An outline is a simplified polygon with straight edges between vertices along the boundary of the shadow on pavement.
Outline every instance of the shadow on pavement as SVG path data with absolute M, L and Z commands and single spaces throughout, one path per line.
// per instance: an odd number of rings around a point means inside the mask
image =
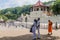
M 27 34 L 25 35 L 13 37 L 6 37 L 0 38 L 0 40 L 32 40 L 32 34 Z M 45 35 L 41 35 L 41 39 L 39 40 L 55 40 L 60 39 L 60 37 L 56 36 L 51 36 Z M 37 40 L 38 40 L 38 39 L 37 38 Z

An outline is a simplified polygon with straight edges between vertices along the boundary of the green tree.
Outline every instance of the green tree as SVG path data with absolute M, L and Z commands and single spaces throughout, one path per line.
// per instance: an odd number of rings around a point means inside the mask
M 59 15 L 60 13 L 60 0 L 56 0 L 56 1 L 53 6 L 52 8 L 53 12 L 55 15 Z
M 5 16 L 9 19 L 13 19 L 14 21 L 17 17 L 17 15 L 15 14 L 5 14 Z
M 8 18 L 9 19 L 14 19 L 14 20 L 18 18 L 18 16 L 19 18 L 21 14 L 24 13 L 24 15 L 29 14 L 30 14 L 29 10 L 30 10 L 31 5 L 25 5 L 21 7 L 9 8 L 1 10 L 0 11 L 0 15 L 2 15 Z
M 0 20 L 1 18 L 5 21 L 9 20 L 8 19 L 6 16 L 2 15 L 0 15 Z

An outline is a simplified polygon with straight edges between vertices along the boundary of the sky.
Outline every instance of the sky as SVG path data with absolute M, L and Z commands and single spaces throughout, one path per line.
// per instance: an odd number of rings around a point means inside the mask
M 26 5 L 33 4 L 35 4 L 38 0 L 0 0 L 0 9 L 2 9 L 14 7 Z M 51 0 L 40 0 L 42 2 L 46 2 Z

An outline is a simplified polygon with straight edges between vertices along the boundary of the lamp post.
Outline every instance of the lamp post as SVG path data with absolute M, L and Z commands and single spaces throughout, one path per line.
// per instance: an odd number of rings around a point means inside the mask
M 26 29 L 27 27 L 27 16 L 25 19 L 26 25 Z
M 56 29 L 58 29 L 57 25 L 57 21 L 56 23 L 55 26 L 56 24 Z

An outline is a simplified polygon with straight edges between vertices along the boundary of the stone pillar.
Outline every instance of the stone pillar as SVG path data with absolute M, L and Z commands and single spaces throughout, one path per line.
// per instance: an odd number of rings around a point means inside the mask
M 41 8 L 39 8 L 39 11 L 41 11 Z
M 34 12 L 34 7 L 32 8 L 33 10 Z
M 31 8 L 30 11 L 31 13 L 33 10 L 33 8 Z

